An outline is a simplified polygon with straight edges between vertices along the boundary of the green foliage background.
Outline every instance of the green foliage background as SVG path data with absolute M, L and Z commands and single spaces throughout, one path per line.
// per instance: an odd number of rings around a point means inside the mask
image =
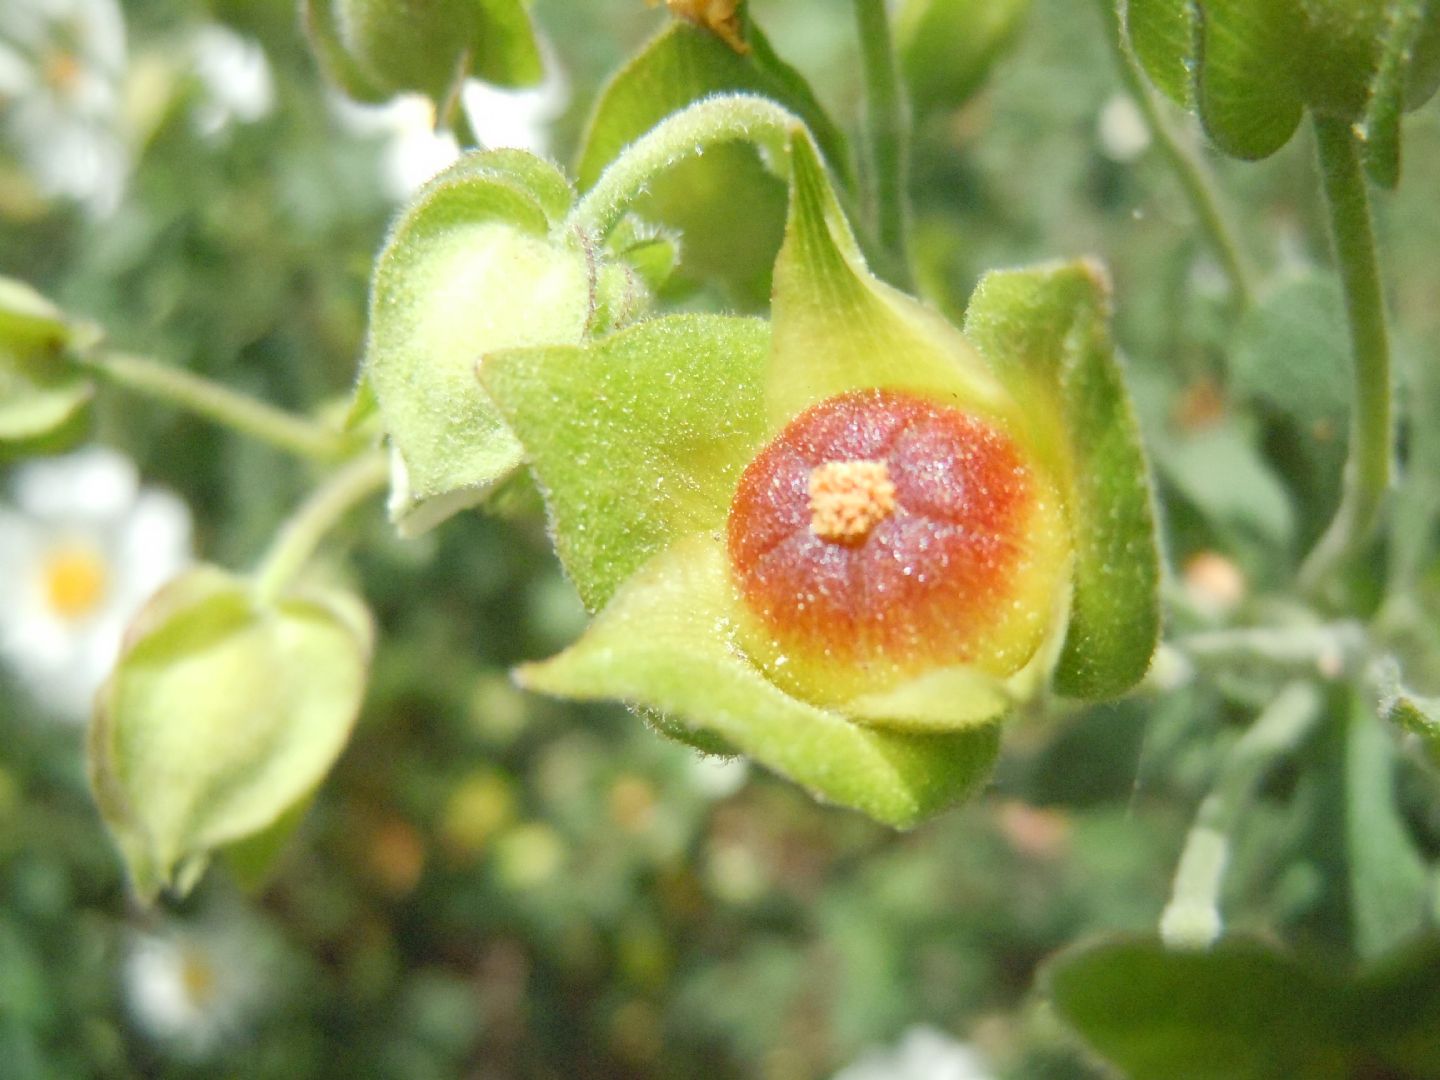
M 0 1063 L 15 1080 L 103 1077 L 820 1077 L 921 1021 L 981 1045 L 1006 1077 L 1100 1076 L 1034 988 L 1037 966 L 1060 947 L 1097 932 L 1153 928 L 1192 812 L 1258 701 L 1244 681 L 1014 723 L 993 789 L 981 800 L 901 836 L 754 771 L 738 792 L 706 795 L 690 751 L 657 738 L 617 707 L 568 707 L 513 690 L 504 671 L 569 643 L 584 619 L 538 525 L 467 513 L 421 541 L 398 541 L 375 510 L 358 523 L 354 575 L 378 617 L 382 647 L 359 730 L 268 888 L 244 902 L 226 874 L 213 874 L 177 915 L 198 920 L 245 905 L 266 1002 L 199 1060 L 146 1037 L 127 1011 L 118 974 L 136 915 L 84 783 L 78 733 L 46 722 L 8 685 L 0 697 Z M 1039 0 L 984 90 L 961 109 L 928 111 L 916 130 L 916 241 L 925 289 L 957 316 L 983 270 L 1064 256 L 1099 255 L 1116 278 L 1117 330 L 1158 473 L 1170 565 L 1216 549 L 1240 565 L 1260 606 L 1327 523 L 1343 458 L 1346 354 L 1306 135 L 1260 165 L 1215 162 L 1251 256 L 1277 285 L 1239 326 L 1177 184 L 1154 150 L 1124 164 L 1104 154 L 1096 120 L 1120 88 L 1096 9 L 1067 0 Z M 368 272 L 393 208 L 376 181 L 380 147 L 337 123 L 287 0 L 136 0 L 125 5 L 133 63 L 201 17 L 221 20 L 263 42 L 277 79 L 277 110 L 209 142 L 187 124 L 185 81 L 172 84 L 120 210 L 99 222 L 38 199 L 13 161 L 0 165 L 0 268 L 108 328 L 115 342 L 301 410 L 343 404 L 361 347 Z M 308 480 L 287 458 L 157 405 L 106 393 L 98 433 L 192 505 L 202 555 L 223 565 L 250 565 Z M 1340 963 L 1349 914 L 1330 867 L 1341 841 L 1312 807 L 1324 797 L 1293 767 L 1275 775 L 1245 824 L 1227 890 L 1234 927 L 1282 931 L 1322 963 Z M 1439 115 L 1433 102 L 1406 124 L 1406 179 L 1379 207 L 1412 455 L 1433 452 L 1440 386 L 1424 365 L 1440 335 Z M 553 129 L 556 157 L 569 159 L 601 80 L 663 22 L 636 0 L 536 0 L 535 11 L 568 75 L 572 103 Z M 822 101 L 853 128 L 859 101 L 851 26 L 828 0 L 757 0 L 752 10 L 779 52 L 812 78 Z M 1405 758 L 1400 775 L 1406 826 L 1425 855 L 1440 855 L 1440 807 L 1433 775 Z M 719 200 L 703 209 L 710 229 L 778 245 L 778 210 Z M 1411 597 L 1421 611 L 1438 598 L 1430 518 L 1411 503 L 1412 528 L 1380 562 L 1424 551 Z M 691 290 L 689 306 L 751 310 L 764 300 L 747 257 L 730 295 Z M 1439 649 L 1416 649 L 1406 675 L 1440 689 Z M 1371 607 L 1378 574 L 1357 574 L 1348 588 Z M 1202 622 L 1180 604 L 1171 629 Z

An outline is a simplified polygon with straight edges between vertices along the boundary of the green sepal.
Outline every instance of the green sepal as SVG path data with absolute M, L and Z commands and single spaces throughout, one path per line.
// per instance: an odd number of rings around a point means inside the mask
M 1440 699 L 1418 695 L 1400 684 L 1398 665 L 1391 659 L 1377 666 L 1378 712 L 1381 718 L 1407 732 L 1418 740 L 1432 763 L 1440 769 Z
M 588 189 L 624 149 L 666 117 L 704 98 L 723 93 L 753 93 L 779 102 L 810 124 L 830 160 L 848 176 L 850 154 L 843 135 L 826 114 L 800 76 L 774 56 L 758 27 L 749 28 L 750 52 L 742 56 L 710 32 L 684 22 L 673 22 L 611 79 L 599 96 L 577 155 L 576 173 L 582 189 Z M 647 195 L 636 207 L 643 215 L 678 231 L 684 237 L 681 268 L 686 279 L 723 282 L 741 306 L 760 309 L 769 295 L 771 269 L 785 214 L 784 184 L 767 169 L 751 145 L 733 144 L 708 148 L 704 155 L 683 160 L 650 184 Z
M 519 669 L 520 684 L 541 692 L 584 699 L 617 698 L 637 708 L 658 710 L 680 723 L 709 734 L 804 787 L 821 800 L 857 809 L 884 823 L 904 829 L 965 798 L 986 778 L 998 752 L 998 725 L 992 723 L 945 735 L 913 735 L 858 725 L 839 714 L 802 702 L 779 689 L 745 658 L 735 637 L 736 603 L 723 544 L 703 532 L 669 548 L 626 582 L 577 643 L 553 659 Z
M 592 317 L 592 266 L 582 250 L 549 237 L 554 218 L 562 216 L 570 189 L 554 167 L 530 155 L 506 151 L 471 154 L 426 186 L 396 224 L 377 263 L 371 294 L 370 322 L 363 376 L 375 393 L 385 429 L 399 455 L 390 509 L 402 533 L 415 534 L 479 499 L 521 463 L 521 449 L 476 381 L 476 364 L 499 349 L 580 342 Z
M 87 429 L 89 406 L 94 394 L 93 384 L 75 362 L 71 350 L 86 343 L 95 335 L 87 328 L 72 324 L 60 310 L 23 282 L 0 277 L 0 457 L 18 456 L 41 451 L 60 451 Z
M 258 597 L 248 582 L 203 565 L 173 581 L 150 601 L 128 629 L 117 666 L 99 693 L 89 740 L 89 768 L 96 801 L 125 858 L 137 894 L 148 902 L 166 887 L 183 891 L 195 882 L 212 853 L 269 829 L 316 787 L 347 743 L 363 697 L 373 633 L 367 612 L 353 596 L 330 590 L 298 591 L 271 601 Z
M 870 387 L 909 390 L 1010 423 L 1016 419 L 1017 408 L 967 340 L 936 311 L 871 276 L 809 135 L 800 129 L 791 138 L 791 199 L 785 239 L 775 267 L 773 353 L 765 388 L 767 413 L 772 427 L 778 429 L 809 406 L 840 393 Z
M 1021 402 L 1031 407 L 1031 417 L 1061 440 L 1048 453 L 1065 482 L 1075 556 L 1068 628 L 1053 677 L 1057 692 L 1089 700 L 1112 697 L 1134 686 L 1146 673 L 1159 637 L 1159 559 L 1150 482 L 1137 422 L 1109 333 L 1110 291 L 1102 269 L 1082 260 L 1026 270 L 989 273 L 971 299 L 965 330 Z M 1036 431 L 1034 444 L 1045 446 L 1043 432 Z
M 1193 0 L 1126 0 L 1122 8 L 1125 18 L 1125 30 L 1131 48 L 1153 84 L 1174 102 L 1187 108 L 1193 106 L 1194 88 L 1191 63 L 1198 47 L 1198 14 Z M 1105 0 L 1108 4 L 1120 0 Z
M 444 109 L 452 108 L 464 79 L 472 76 L 503 86 L 535 85 L 543 76 L 543 66 L 530 18 L 521 0 L 396 0 L 306 0 L 301 13 L 309 40 L 324 73 L 346 94 L 362 102 L 375 103 L 405 91 L 424 93 Z
M 1401 0 L 1391 5 L 1392 11 L 1380 39 L 1378 60 L 1370 83 L 1364 113 L 1358 128 L 1365 167 L 1372 182 L 1391 190 L 1398 185 L 1401 167 L 1400 122 L 1404 109 L 1417 107 L 1435 92 L 1435 74 L 1440 74 L 1440 63 L 1435 62 L 1440 49 L 1440 5 L 1424 0 Z M 1431 71 L 1415 61 L 1423 56 Z
M 979 90 L 996 62 L 1018 38 L 1032 0 L 905 0 L 895 19 L 895 42 L 912 100 L 919 110 L 939 109 L 954 110 L 964 105 Z
M 731 496 L 742 470 L 766 438 L 760 388 L 769 345 L 769 327 L 761 320 L 707 315 L 677 315 L 645 322 L 585 347 L 533 349 L 496 353 L 481 368 L 481 380 L 523 446 L 548 503 L 556 551 L 592 612 L 608 602 L 622 582 L 667 545 L 691 532 L 723 530 Z

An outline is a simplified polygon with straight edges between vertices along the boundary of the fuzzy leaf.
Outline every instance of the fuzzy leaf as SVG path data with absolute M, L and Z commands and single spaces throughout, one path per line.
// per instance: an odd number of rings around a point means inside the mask
M 1201 0 L 1197 95 L 1198 110 L 1207 134 L 1224 153 L 1243 159 L 1265 158 L 1286 144 L 1300 122 L 1303 107 L 1298 79 L 1303 66 L 1303 26 L 1293 0 Z
M 776 264 L 773 308 L 774 358 L 766 383 L 766 405 L 772 426 L 778 428 L 811 404 L 850 390 L 876 386 L 920 392 L 957 407 L 1013 423 L 1017 418 L 1014 404 L 966 339 L 941 314 L 870 276 L 813 144 L 803 131 L 791 138 L 791 206 L 785 241 Z
M 1032 404 L 1032 415 L 1043 427 L 1052 424 L 1061 444 L 1050 452 L 1058 470 L 1066 477 L 1075 557 L 1070 619 L 1054 679 L 1057 691 L 1070 696 L 1098 699 L 1117 695 L 1136 683 L 1147 671 L 1159 634 L 1159 561 L 1149 478 L 1138 427 L 1109 333 L 1109 289 L 1102 272 L 1091 263 L 1079 262 L 986 275 L 971 300 L 965 330 L 1021 400 Z
M 489 352 L 515 347 L 579 342 L 591 315 L 591 278 L 584 254 L 549 240 L 550 219 L 569 198 L 562 178 L 557 184 L 554 167 L 515 152 L 473 154 L 428 184 L 396 226 L 378 262 L 373 284 L 364 376 L 375 390 L 385 429 L 401 457 L 403 485 L 391 508 L 403 532 L 415 533 L 480 498 L 521 463 L 521 449 L 474 378 L 476 366 Z
M 794 698 L 771 683 L 741 653 L 734 638 L 736 604 L 723 545 L 703 532 L 664 552 L 626 583 L 577 644 L 551 660 L 519 669 L 518 679 L 531 690 L 585 699 L 618 698 L 636 707 L 659 710 L 679 723 L 710 734 L 810 790 L 817 798 L 857 809 L 885 823 L 906 828 L 965 797 L 986 777 L 998 751 L 998 729 L 994 723 L 947 735 L 910 735 L 868 728 Z
M 1178 104 L 1189 107 L 1193 99 L 1193 83 L 1191 68 L 1197 45 L 1197 17 L 1193 0 L 1126 0 L 1124 7 L 1126 32 L 1132 49 L 1151 80 L 1165 95 Z
M 100 693 L 89 745 L 90 772 L 97 801 L 123 852 L 138 895 L 149 901 L 163 888 L 191 885 L 211 853 L 270 828 L 317 785 L 346 744 L 363 696 L 372 635 L 367 614 L 354 598 L 336 593 L 298 593 L 271 603 L 257 598 L 246 583 L 210 566 L 184 574 L 154 597 L 131 626 L 116 668 Z
M 769 343 L 768 325 L 758 320 L 684 314 L 646 322 L 586 347 L 534 349 L 495 354 L 481 368 L 483 383 L 523 445 L 550 507 L 557 552 L 592 611 L 607 603 L 621 583 L 669 543 L 689 532 L 723 530 L 737 477 L 765 437 L 760 383 Z

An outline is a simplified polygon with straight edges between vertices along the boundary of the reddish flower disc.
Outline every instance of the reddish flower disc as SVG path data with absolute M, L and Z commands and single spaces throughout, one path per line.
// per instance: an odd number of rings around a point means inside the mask
M 986 420 L 908 393 L 869 389 L 828 399 L 798 416 L 748 465 L 737 487 L 728 519 L 728 547 L 733 575 L 749 611 L 763 631 L 753 651 L 776 679 L 818 700 L 838 700 L 937 667 L 965 664 L 1002 677 L 1019 669 L 1033 654 L 1049 626 L 1068 546 L 1056 491 L 1031 466 L 1008 434 Z

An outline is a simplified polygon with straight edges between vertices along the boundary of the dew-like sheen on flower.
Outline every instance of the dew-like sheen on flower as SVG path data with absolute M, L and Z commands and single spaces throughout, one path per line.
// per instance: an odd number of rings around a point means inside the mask
M 836 702 L 934 669 L 962 665 L 999 678 L 1014 674 L 1036 653 L 1052 623 L 1054 591 L 1064 587 L 1068 540 L 1058 493 L 1009 435 L 990 421 L 917 395 L 877 389 L 840 394 L 804 411 L 759 453 L 742 475 L 730 509 L 727 541 L 733 576 L 755 624 L 745 644 L 775 681 L 815 702 Z

